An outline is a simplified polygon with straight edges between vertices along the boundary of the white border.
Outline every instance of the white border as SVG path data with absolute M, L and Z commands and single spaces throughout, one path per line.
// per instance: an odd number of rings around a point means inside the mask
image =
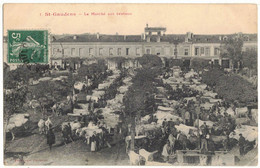
M 243 3 L 247 3 L 256 4 L 260 7 L 260 1 L 258 0 L 206 0 L 208 1 L 202 0 L 181 0 L 183 1 L 177 0 L 67 0 L 66 3 L 181 3 L 185 4 L 189 3 L 193 4 L 198 3 L 206 4 L 209 3 L 222 4 Z M 3 4 L 6 3 L 43 3 L 43 1 L 41 0 L 23 0 L 19 1 L 11 0 L 3 0 L 0 2 L 1 6 L 0 13 L 1 22 L 1 26 L 0 26 L 2 31 L 0 31 L 1 42 L 0 53 L 1 53 L 0 62 L 1 67 L 0 70 L 0 84 L 2 85 L 0 88 L 0 103 L 1 107 L 0 120 L 1 125 L 0 132 L 0 143 L 1 141 L 0 147 L 1 151 L 0 164 L 2 168 L 3 166 L 3 127 L 2 129 L 3 123 Z M 63 0 L 45 0 L 44 3 L 65 3 L 65 1 Z M 260 68 L 259 64 L 260 60 L 259 53 L 260 53 L 260 49 L 258 46 L 258 74 L 260 74 Z M 108 167 L 106 166 L 87 166 L 90 167 Z M 260 19 L 260 17 L 259 10 L 258 12 L 258 23 Z M 42 167 L 40 166 L 22 166 L 25 167 Z M 159 166 L 148 166 L 152 168 L 156 168 Z M 7 166 L 10 168 L 14 167 L 17 168 L 17 166 Z M 259 81 L 260 81 L 258 76 L 258 89 L 259 87 Z M 260 37 L 259 33 L 258 36 L 258 40 L 259 42 Z M 48 166 L 48 167 L 52 167 L 54 168 L 58 166 Z M 258 155 L 258 163 L 260 162 L 259 158 L 259 154 Z M 85 166 L 76 166 L 79 167 L 87 167 Z M 119 167 L 127 167 L 125 166 L 116 166 Z M 259 119 L 260 118 L 258 114 L 258 121 Z M 204 166 L 207 167 L 213 167 L 211 166 Z M 258 33 L 259 31 L 259 25 L 258 27 Z M 260 167 L 259 163 L 257 167 Z M 258 153 L 259 153 L 259 147 L 258 148 Z M 72 167 L 77 167 L 75 166 L 69 166 Z M 184 166 L 187 167 L 192 167 L 190 166 Z M 258 96 L 258 101 L 259 99 L 259 94 Z M 260 135 L 259 133 L 258 131 L 258 135 Z M 132 167 L 136 167 L 138 166 L 134 166 Z M 181 167 L 183 166 L 178 166 Z M 236 166 L 231 166 L 234 167 Z

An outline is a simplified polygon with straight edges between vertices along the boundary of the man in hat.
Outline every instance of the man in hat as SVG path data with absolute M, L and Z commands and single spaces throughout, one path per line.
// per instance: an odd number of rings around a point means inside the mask
M 239 140 L 239 146 L 240 156 L 243 156 L 245 153 L 244 148 L 245 150 L 245 145 L 246 141 L 242 134 L 240 132 L 239 137 L 240 135 Z
M 49 145 L 50 151 L 52 149 L 52 145 L 55 144 L 55 134 L 53 132 L 53 128 L 50 128 L 47 133 L 47 144 Z
M 167 130 L 168 124 L 166 119 L 166 117 L 162 123 L 162 129 L 164 135 L 166 132 L 166 128 Z

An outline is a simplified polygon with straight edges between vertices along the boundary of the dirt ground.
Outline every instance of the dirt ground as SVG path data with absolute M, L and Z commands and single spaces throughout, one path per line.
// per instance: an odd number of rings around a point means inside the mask
M 99 151 L 95 152 L 90 152 L 90 146 L 86 144 L 83 140 L 78 140 L 65 145 L 61 142 L 63 142 L 61 133 L 58 127 L 56 127 L 55 134 L 56 138 L 56 142 L 51 151 L 50 152 L 49 148 L 46 143 L 46 139 L 45 135 L 40 135 L 37 126 L 39 120 L 43 116 L 39 113 L 34 113 L 31 109 L 27 112 L 32 116 L 30 119 L 29 129 L 29 133 L 18 135 L 14 141 L 10 141 L 10 137 L 6 144 L 5 159 L 5 165 L 20 165 L 17 155 L 22 155 L 25 162 L 24 165 L 129 165 L 129 159 L 125 151 L 125 146 L 124 142 L 119 143 L 115 145 L 110 148 L 104 148 Z M 235 147 L 229 152 L 236 156 L 236 165 L 245 166 L 253 166 L 257 165 L 258 160 L 257 159 L 258 154 L 256 148 L 248 152 L 245 156 L 241 157 L 239 155 L 239 148 Z M 69 116 L 52 116 L 51 119 L 55 125 L 53 126 L 60 125 L 64 121 L 69 120 Z

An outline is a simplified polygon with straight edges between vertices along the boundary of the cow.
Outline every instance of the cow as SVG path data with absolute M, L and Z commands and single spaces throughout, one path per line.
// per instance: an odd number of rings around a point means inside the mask
M 128 156 L 129 156 L 130 164 L 131 165 L 141 165 L 143 161 L 144 162 L 145 162 L 145 158 L 139 154 L 138 154 L 133 151 L 129 151 Z

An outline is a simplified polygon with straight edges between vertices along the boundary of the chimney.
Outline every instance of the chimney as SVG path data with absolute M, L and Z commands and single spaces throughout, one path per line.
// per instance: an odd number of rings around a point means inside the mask
M 77 36 L 75 34 L 73 37 L 73 40 L 76 40 L 77 38 Z
M 148 24 L 146 24 L 147 29 L 148 28 Z
M 99 32 L 97 32 L 96 36 L 97 34 L 97 39 L 101 38 L 100 37 Z
M 222 36 L 219 36 L 219 40 L 222 41 Z
M 141 40 L 144 40 L 144 34 L 142 32 L 141 36 Z
M 52 36 L 52 41 L 55 41 L 56 40 L 55 36 Z
M 124 42 L 126 39 L 126 35 L 124 35 Z
M 186 35 L 188 39 L 189 40 L 193 38 L 193 33 L 189 32 L 187 32 Z

